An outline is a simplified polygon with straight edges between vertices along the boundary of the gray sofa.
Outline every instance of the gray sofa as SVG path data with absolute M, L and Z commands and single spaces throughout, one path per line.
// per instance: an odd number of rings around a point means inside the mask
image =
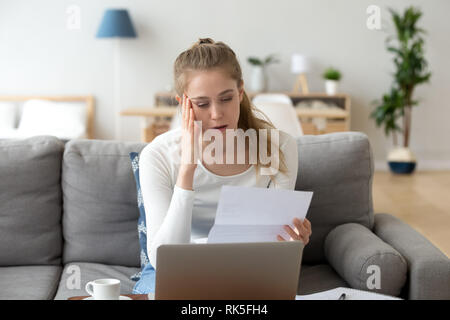
M 140 270 L 139 245 L 137 227 L 138 212 L 135 183 L 129 157 L 130 152 L 140 152 L 146 144 L 95 140 L 71 140 L 65 144 L 53 136 L 40 136 L 22 140 L 0 140 L 0 299 L 66 299 L 72 296 L 85 295 L 84 285 L 93 279 L 110 277 L 121 279 L 121 294 L 131 293 L 134 283 L 129 277 Z M 304 252 L 297 294 L 307 294 L 342 286 L 351 287 L 398 296 L 407 299 L 450 299 L 450 263 L 448 258 L 419 233 L 398 219 L 388 214 L 373 214 L 371 193 L 373 172 L 373 160 L 367 135 L 354 132 L 298 137 L 299 165 L 296 189 L 315 191 L 307 216 L 313 225 L 312 237 Z

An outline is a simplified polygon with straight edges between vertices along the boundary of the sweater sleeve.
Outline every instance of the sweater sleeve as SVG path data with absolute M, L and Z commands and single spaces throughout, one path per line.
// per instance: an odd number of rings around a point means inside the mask
M 294 190 L 296 183 L 298 171 L 298 151 L 297 142 L 295 138 L 288 134 L 284 133 L 287 138 L 284 142 L 281 147 L 284 156 L 287 169 L 287 174 L 279 172 L 275 175 L 275 183 L 271 182 L 269 188 L 285 189 Z
M 141 151 L 139 163 L 140 170 L 139 175 L 144 206 L 146 215 L 147 235 L 147 249 L 150 262 L 156 270 L 156 266 L 157 248 L 162 244 L 169 244 L 190 243 L 191 233 L 192 213 L 194 198 L 194 191 L 181 188 L 176 185 L 172 186 L 168 162 L 161 154 L 150 145 L 149 145 Z

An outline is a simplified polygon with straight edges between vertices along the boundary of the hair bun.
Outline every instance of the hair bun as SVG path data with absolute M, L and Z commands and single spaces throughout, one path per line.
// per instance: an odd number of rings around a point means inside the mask
M 213 44 L 215 43 L 214 40 L 213 40 L 210 38 L 199 38 L 198 42 L 197 43 L 198 45 L 205 44 L 205 43 L 208 44 Z

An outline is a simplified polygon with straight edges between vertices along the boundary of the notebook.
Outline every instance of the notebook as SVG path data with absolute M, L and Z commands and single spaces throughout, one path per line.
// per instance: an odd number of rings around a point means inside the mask
M 334 289 L 306 295 L 296 295 L 295 300 L 338 300 L 342 293 L 345 293 L 345 300 L 403 300 L 399 298 L 392 296 L 361 290 L 350 288 L 343 287 L 339 287 Z

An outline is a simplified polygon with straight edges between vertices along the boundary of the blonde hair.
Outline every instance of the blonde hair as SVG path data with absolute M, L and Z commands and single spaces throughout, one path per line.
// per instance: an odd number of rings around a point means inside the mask
M 208 70 L 216 68 L 220 68 L 226 72 L 231 78 L 237 81 L 238 88 L 242 86 L 243 80 L 241 68 L 235 53 L 229 46 L 222 42 L 216 42 L 209 38 L 201 38 L 188 49 L 182 52 L 176 59 L 174 65 L 174 84 L 176 93 L 181 97 L 185 90 L 188 71 Z M 267 129 L 267 154 L 270 158 L 271 152 L 271 129 L 276 129 L 274 125 L 264 113 L 253 105 L 244 90 L 242 102 L 240 104 L 240 113 L 237 127 L 245 131 L 249 129 L 255 129 L 257 137 L 257 161 L 256 165 L 257 179 L 259 176 L 259 169 L 262 167 L 270 168 L 271 163 L 265 164 L 261 163 L 259 148 L 259 144 L 260 136 L 259 129 Z M 278 171 L 285 173 L 287 172 L 284 155 L 278 145 L 280 158 Z M 257 113 L 261 114 L 264 119 L 257 117 Z M 274 175 L 271 175 L 269 179 L 274 180 Z

